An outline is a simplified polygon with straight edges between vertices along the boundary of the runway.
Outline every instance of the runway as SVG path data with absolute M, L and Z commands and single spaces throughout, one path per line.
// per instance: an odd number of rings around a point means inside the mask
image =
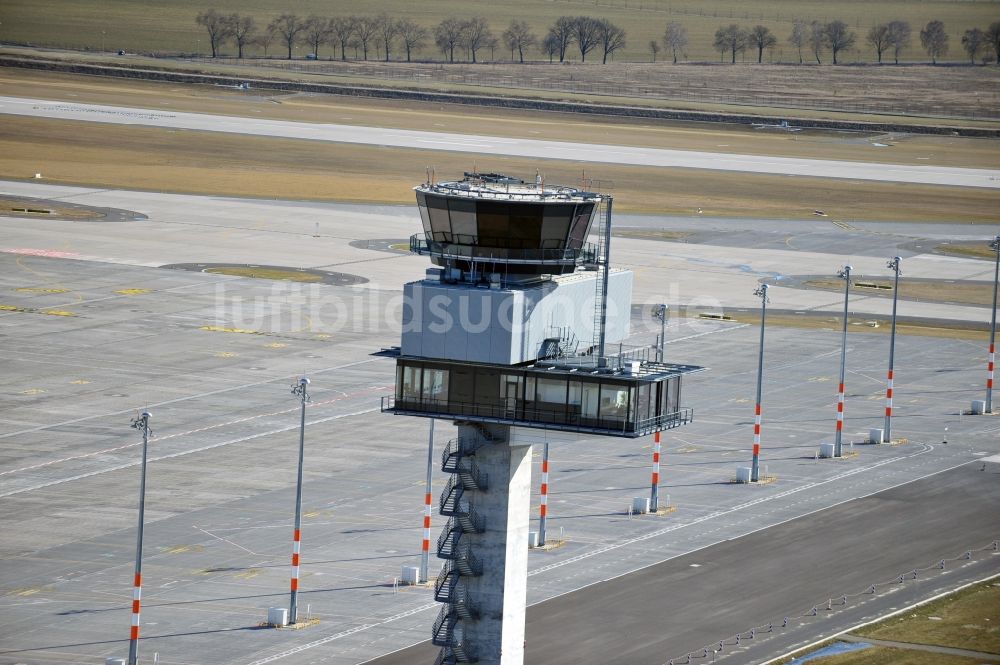
M 732 172 L 984 188 L 1000 189 L 1000 170 L 870 163 L 676 150 L 526 139 L 329 124 L 269 120 L 139 108 L 57 102 L 1 96 L 0 113 L 43 118 L 144 126 L 415 149 L 611 164 L 699 169 Z
M 989 546 L 998 527 L 1000 466 L 987 473 L 968 463 L 953 470 L 849 502 L 581 589 L 528 608 L 525 665 L 574 665 L 585 662 L 612 665 L 659 665 L 694 654 L 692 662 L 761 663 L 789 652 L 804 642 L 818 641 L 910 603 L 935 595 L 946 588 L 1000 573 L 1000 555 Z M 438 649 L 426 643 L 374 660 L 368 665 L 407 665 L 431 661 Z M 947 562 L 944 570 L 932 570 L 938 561 L 975 533 L 982 534 L 977 544 L 985 548 L 968 561 Z M 921 569 L 916 579 L 895 580 L 914 569 Z M 710 657 L 702 656 L 705 647 L 722 650 Z M 892 548 L 894 542 L 908 542 L 907 548 Z

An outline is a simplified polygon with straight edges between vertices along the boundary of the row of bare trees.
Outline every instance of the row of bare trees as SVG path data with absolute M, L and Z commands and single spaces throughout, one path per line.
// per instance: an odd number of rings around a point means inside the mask
M 834 65 L 838 64 L 838 55 L 856 45 L 857 37 L 845 22 L 838 20 L 827 22 L 796 20 L 787 41 L 797 49 L 800 65 L 803 61 L 803 49 L 809 49 L 818 64 L 822 64 L 822 55 L 829 50 Z M 719 27 L 715 34 L 713 44 L 723 57 L 729 54 L 731 62 L 735 64 L 737 54 L 751 49 L 756 51 L 757 62 L 761 64 L 764 51 L 777 45 L 778 39 L 766 26 L 758 25 L 746 30 L 737 24 Z M 897 65 L 902 51 L 910 46 L 912 30 L 906 21 L 895 20 L 872 26 L 865 36 L 865 42 L 873 48 L 880 65 L 885 55 L 892 54 Z M 985 31 L 978 28 L 966 30 L 962 38 L 962 44 L 973 65 L 979 55 L 993 51 L 1000 65 L 1000 22 L 994 22 Z M 949 38 L 943 23 L 935 20 L 928 23 L 919 33 L 921 45 L 935 63 L 948 52 Z M 664 44 L 671 45 L 671 22 L 664 38 Z M 659 50 L 659 44 L 650 43 L 654 59 Z
M 252 16 L 223 14 L 211 8 L 197 15 L 195 21 L 207 30 L 212 57 L 217 57 L 222 46 L 232 41 L 241 59 L 247 46 L 261 47 L 266 57 L 269 46 L 277 40 L 285 46 L 289 60 L 297 43 L 310 46 L 313 57 L 319 58 L 321 46 L 332 46 L 332 56 L 347 60 L 348 49 L 353 49 L 355 58 L 369 59 L 370 52 L 388 61 L 397 47 L 404 49 L 407 61 L 433 37 L 433 42 L 450 63 L 455 61 L 456 52 L 475 63 L 482 49 L 494 50 L 502 43 L 523 64 L 526 52 L 536 45 L 552 61 L 564 62 L 572 50 L 578 51 L 584 63 L 588 55 L 600 48 L 603 63 L 626 46 L 626 32 L 607 19 L 584 16 L 563 16 L 558 18 L 540 41 L 525 21 L 514 18 L 498 40 L 484 17 L 466 19 L 448 18 L 440 22 L 432 31 L 407 18 L 396 19 L 385 13 L 375 16 L 303 17 L 288 13 L 278 16 L 261 31 Z M 800 65 L 807 49 L 820 65 L 824 53 L 829 51 L 836 66 L 839 54 L 855 46 L 858 36 L 841 20 L 827 22 L 796 20 L 786 41 L 797 50 Z M 756 25 L 748 29 L 733 23 L 715 31 L 713 46 L 734 64 L 738 54 L 752 50 L 761 64 L 764 52 L 778 45 L 778 37 L 766 26 Z M 864 41 L 873 49 L 879 63 L 890 54 L 898 65 L 900 54 L 911 45 L 912 29 L 906 21 L 895 20 L 870 27 Z M 978 57 L 993 54 L 1000 65 L 1000 20 L 984 30 L 976 27 L 965 31 L 960 42 L 973 64 Z M 934 62 L 948 53 L 949 37 L 942 21 L 930 21 L 919 33 L 921 45 Z M 661 42 L 676 63 L 689 42 L 687 28 L 673 20 L 667 24 Z M 661 43 L 653 39 L 649 44 L 654 62 L 661 49 Z
M 551 63 L 556 55 L 561 63 L 565 60 L 570 49 L 573 45 L 579 51 L 582 63 L 586 61 L 587 55 L 596 49 L 601 48 L 603 54 L 602 63 L 606 63 L 609 57 L 626 46 L 626 31 L 607 19 L 585 16 L 561 16 L 551 26 L 541 44 L 542 50 L 549 58 Z
M 368 60 L 371 51 L 388 61 L 397 45 L 404 49 L 408 63 L 414 52 L 424 47 L 432 37 L 435 45 L 450 63 L 455 61 L 456 52 L 477 63 L 479 51 L 490 48 L 491 54 L 502 42 L 521 63 L 531 47 L 539 46 L 552 62 L 556 55 L 561 63 L 574 45 L 584 62 L 591 52 L 601 49 L 603 62 L 626 46 L 626 32 L 607 19 L 584 16 L 558 18 L 541 42 L 525 21 L 514 18 L 498 39 L 485 18 L 476 16 L 469 19 L 446 18 L 431 30 L 407 18 L 396 19 L 385 13 L 375 16 L 352 16 L 328 18 L 313 15 L 306 19 L 291 13 L 282 14 L 260 30 L 253 17 L 236 14 L 222 14 L 213 8 L 197 14 L 195 22 L 208 32 L 212 57 L 217 57 L 222 47 L 231 41 L 238 49 L 238 57 L 242 58 L 246 47 L 251 45 L 263 48 L 265 56 L 272 42 L 284 43 L 289 60 L 297 43 L 308 45 L 314 57 L 319 58 L 321 46 L 330 45 L 336 58 L 338 46 L 340 58 L 346 60 L 348 49 L 353 49 L 356 56 Z
M 314 15 L 306 18 L 290 13 L 283 14 L 271 21 L 262 32 L 253 17 L 236 14 L 222 14 L 212 8 L 197 15 L 195 22 L 208 31 L 212 57 L 217 57 L 221 47 L 231 40 L 237 47 L 239 59 L 243 57 L 246 45 L 260 46 L 266 55 L 270 44 L 277 40 L 284 44 L 288 59 L 292 58 L 294 47 L 299 44 L 308 45 L 318 59 L 321 46 L 332 45 L 334 58 L 339 45 L 342 59 L 346 59 L 349 47 L 366 60 L 372 50 L 388 60 L 397 44 L 403 48 L 409 62 L 414 51 L 424 46 L 429 36 L 428 30 L 410 19 L 395 19 L 384 13 L 377 16 L 352 16 L 329 18 Z

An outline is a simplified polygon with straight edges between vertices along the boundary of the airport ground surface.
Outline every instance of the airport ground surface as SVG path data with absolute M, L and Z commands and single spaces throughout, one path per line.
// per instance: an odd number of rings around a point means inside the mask
M 428 588 L 392 588 L 401 565 L 418 563 L 427 422 L 379 414 L 379 397 L 392 393 L 392 361 L 369 353 L 398 342 L 400 285 L 422 276 L 427 261 L 390 248 L 420 227 L 414 208 L 236 200 L 3 182 L 0 193 L 139 211 L 147 220 L 105 223 L 0 217 L 0 331 L 6 380 L 0 396 L 0 533 L 0 591 L 0 663 L 96 663 L 126 653 L 140 440 L 128 420 L 145 407 L 154 413 L 148 486 L 142 654 L 165 664 L 359 663 L 425 640 L 437 609 Z M 665 435 L 664 488 L 674 513 L 628 519 L 630 499 L 649 492 L 650 441 L 596 438 L 553 444 L 549 534 L 566 544 L 529 558 L 529 612 L 547 632 L 585 633 L 614 645 L 627 621 L 634 662 L 661 663 L 745 630 L 796 617 L 791 630 L 771 633 L 728 662 L 755 662 L 959 582 L 998 572 L 998 557 L 986 552 L 926 575 L 808 619 L 800 616 L 816 604 L 990 544 L 998 536 L 996 470 L 979 471 L 982 457 L 1000 452 L 1000 419 L 959 415 L 985 391 L 985 341 L 902 336 L 897 343 L 895 435 L 909 443 L 889 446 L 859 445 L 882 420 L 887 337 L 853 330 L 848 345 L 847 440 L 854 455 L 842 460 L 814 460 L 818 444 L 833 437 L 839 334 L 824 329 L 769 329 L 764 404 L 764 461 L 775 482 L 751 488 L 730 483 L 751 447 L 757 328 L 745 324 L 677 318 L 670 325 L 667 358 L 711 367 L 686 382 L 684 402 L 696 410 L 695 423 Z M 668 303 L 691 310 L 754 306 L 753 287 L 775 274 L 813 275 L 852 262 L 861 274 L 884 274 L 884 261 L 898 252 L 906 275 L 980 281 L 992 278 L 989 262 L 924 253 L 917 245 L 954 237 L 981 240 L 991 232 L 971 227 L 898 224 L 878 232 L 807 219 L 789 231 L 767 225 L 734 256 L 732 237 L 751 238 L 756 222 L 670 221 L 712 231 L 691 244 L 614 238 L 613 262 L 636 270 L 636 304 Z M 300 630 L 260 629 L 267 607 L 286 604 L 299 410 L 288 386 L 304 372 L 312 379 L 313 401 L 307 413 L 302 605 L 319 621 Z M 159 267 L 170 264 L 224 262 L 306 268 L 367 278 L 354 286 L 278 282 Z M 843 301 L 835 293 L 774 287 L 773 306 L 836 312 Z M 988 322 L 986 307 L 906 302 L 899 309 L 909 316 Z M 529 657 L 560 663 L 537 629 L 529 623 Z M 884 314 L 888 300 L 858 296 L 851 310 Z M 651 342 L 657 326 L 640 315 L 633 322 L 636 342 Z M 642 577 L 618 577 L 643 568 L 671 590 L 649 594 Z M 565 611 L 587 600 L 606 586 L 604 609 Z M 636 216 L 618 221 L 637 228 L 665 222 Z M 449 439 L 450 424 L 439 423 L 437 446 Z

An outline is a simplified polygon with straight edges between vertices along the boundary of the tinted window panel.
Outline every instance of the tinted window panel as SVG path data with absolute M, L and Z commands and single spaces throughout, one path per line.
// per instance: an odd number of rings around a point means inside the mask
M 440 197 L 428 196 L 426 198 L 432 234 L 435 241 L 442 242 L 452 242 L 452 237 L 451 229 L 447 205 L 447 199 Z
M 543 219 L 544 206 L 531 204 L 510 204 L 509 209 L 510 213 L 509 228 L 510 246 L 514 248 L 525 248 L 534 249 L 540 247 L 540 236 Z
M 564 249 L 569 232 L 570 224 L 573 219 L 574 205 L 550 205 L 545 208 L 540 237 L 542 248 L 553 249 Z
M 477 231 L 476 218 L 476 204 L 473 200 L 455 199 L 448 202 L 450 214 L 451 230 L 454 236 L 454 242 L 462 244 L 476 244 Z
M 492 247 L 509 247 L 508 238 L 509 217 L 508 204 L 490 201 L 478 201 L 477 206 L 479 233 L 479 244 Z
M 417 192 L 417 202 L 424 232 L 427 237 L 431 237 L 432 233 L 429 214 L 427 208 L 426 198 L 423 193 Z
M 580 248 L 585 241 L 590 229 L 591 217 L 594 211 L 594 204 L 581 204 L 576 207 L 576 211 L 570 235 L 571 239 L 570 246 L 575 249 Z

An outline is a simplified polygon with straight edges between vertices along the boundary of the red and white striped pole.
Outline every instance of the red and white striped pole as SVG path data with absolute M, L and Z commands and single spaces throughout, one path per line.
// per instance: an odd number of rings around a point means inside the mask
M 756 482 L 759 480 L 759 466 L 760 452 L 761 430 L 761 406 L 758 402 L 755 407 L 754 434 L 752 456 L 752 474 L 751 481 Z
M 653 459 L 653 465 L 651 487 L 650 510 L 655 513 L 658 511 L 658 490 L 660 479 L 660 465 L 661 443 L 661 431 L 654 432 Z
M 887 379 L 886 400 L 883 439 L 887 444 L 892 442 L 891 427 L 894 371 L 894 354 L 896 331 L 898 298 L 901 257 L 897 256 L 887 263 L 887 267 L 894 270 L 893 300 L 890 339 L 889 360 Z
M 138 525 L 133 591 L 128 665 L 137 665 L 138 659 L 138 644 L 140 629 L 141 586 L 142 566 L 144 510 L 148 441 L 150 433 L 149 422 L 151 416 L 150 412 L 143 412 L 141 416 L 133 421 L 132 427 L 143 431 L 143 441 L 140 486 Z
M 836 447 L 835 456 L 840 457 L 840 453 L 842 444 L 842 437 L 844 414 L 845 392 L 845 384 L 841 381 L 838 388 L 837 416 L 836 425 Z
M 996 332 L 997 326 L 997 312 L 998 284 L 1000 284 L 1000 235 L 997 235 L 990 244 L 991 248 L 995 250 L 995 269 L 990 330 L 988 373 L 985 406 L 984 413 L 993 413 L 993 388 Z
M 430 425 L 425 486 L 425 496 L 423 522 L 423 532 L 420 580 L 428 581 L 431 531 L 432 503 L 432 475 L 434 428 L 434 419 L 430 419 Z M 461 445 L 457 441 L 455 445 Z
M 293 544 L 291 560 L 291 568 L 290 591 L 297 600 L 297 593 L 299 588 L 300 568 L 301 532 L 301 528 L 295 528 L 293 532 Z M 293 624 L 295 622 L 290 619 Z
M 887 376 L 886 402 L 885 413 L 886 422 L 888 425 L 891 421 L 893 404 L 893 385 L 894 381 L 893 374 L 894 374 L 893 370 L 889 370 Z M 888 443 L 889 432 L 888 426 L 886 429 L 886 438 Z
M 992 395 L 994 378 L 995 356 L 995 345 L 992 341 L 989 346 L 988 363 L 987 390 L 987 397 L 985 409 L 986 413 L 992 413 Z
M 756 385 L 756 395 L 754 429 L 751 473 L 750 482 L 759 482 L 759 463 L 760 457 L 761 423 L 762 383 L 764 352 L 766 312 L 766 307 L 769 302 L 768 293 L 769 285 L 763 283 L 754 291 L 754 295 L 759 296 L 762 304 L 757 376 Z
M 292 394 L 299 396 L 301 400 L 300 423 L 300 434 L 297 475 L 295 514 L 293 533 L 292 566 L 290 589 L 289 623 L 294 625 L 297 621 L 298 595 L 300 567 L 302 491 L 304 456 L 304 439 L 306 406 L 309 400 L 308 389 L 310 382 L 308 378 L 302 377 L 297 385 L 292 386 Z
M 549 471 L 549 444 L 546 440 L 543 445 L 543 453 L 541 479 L 540 504 L 539 539 L 538 546 L 545 546 L 547 518 Z
M 846 350 L 848 321 L 849 291 L 851 282 L 850 277 L 852 266 L 846 265 L 837 275 L 845 281 L 843 322 L 842 333 L 842 341 L 838 395 L 836 431 L 834 449 L 834 457 L 842 457 L 842 438 L 844 414 L 845 390 Z

